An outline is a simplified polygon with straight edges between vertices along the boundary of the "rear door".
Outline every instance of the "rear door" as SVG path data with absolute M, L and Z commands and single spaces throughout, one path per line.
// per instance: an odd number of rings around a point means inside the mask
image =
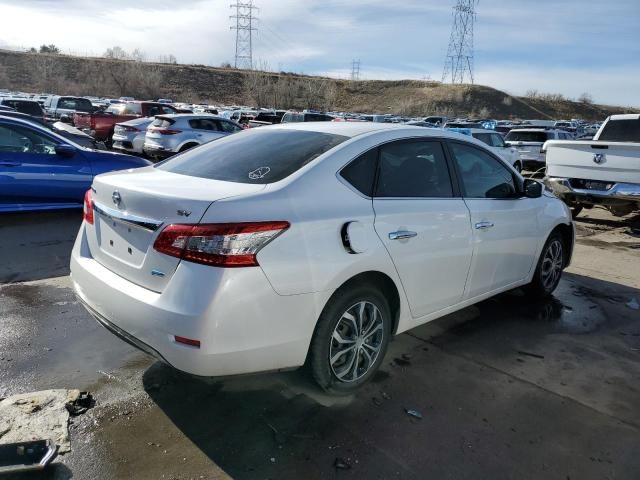
M 373 201 L 376 232 L 391 256 L 406 292 L 413 317 L 421 317 L 458 303 L 462 298 L 472 255 L 471 234 L 469 212 L 452 183 L 449 168 L 442 143 L 434 140 L 405 140 L 384 145 L 379 148 L 378 178 Z
M 533 265 L 538 243 L 538 213 L 544 205 L 543 199 L 534 199 L 518 196 L 519 187 L 515 176 L 501 161 L 480 148 L 466 143 L 450 141 L 449 147 L 463 191 L 464 200 L 471 214 L 471 224 L 473 235 L 473 257 L 465 294 L 465 298 L 472 298 L 496 290 L 523 280 L 528 274 Z
M 63 156 L 56 154 L 57 140 L 36 129 L 23 125 L 0 123 L 0 205 L 23 205 L 27 208 L 43 204 L 57 204 L 61 206 L 72 204 L 81 205 L 84 193 L 91 183 L 92 175 L 90 165 L 80 151 L 72 156 Z

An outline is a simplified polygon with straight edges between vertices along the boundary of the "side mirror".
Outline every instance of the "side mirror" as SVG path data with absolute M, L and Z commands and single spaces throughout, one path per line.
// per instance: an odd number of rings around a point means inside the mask
M 75 155 L 76 153 L 76 148 L 71 145 L 67 144 L 60 144 L 55 147 L 55 151 L 57 155 L 64 157 L 71 157 Z
M 524 181 L 523 188 L 524 192 L 524 196 L 528 198 L 538 198 L 542 196 L 544 189 L 543 184 L 536 180 L 527 177 Z

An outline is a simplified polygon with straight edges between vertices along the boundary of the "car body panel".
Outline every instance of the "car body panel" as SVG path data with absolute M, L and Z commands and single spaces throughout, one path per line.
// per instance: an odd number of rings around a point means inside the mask
M 165 225 L 171 223 L 225 223 L 286 220 L 291 226 L 257 253 L 258 267 L 224 268 L 201 265 L 149 251 L 154 237 L 145 239 L 151 261 L 139 275 L 95 256 L 96 227 L 83 222 L 72 254 L 71 269 L 76 293 L 93 314 L 145 343 L 176 368 L 199 375 L 227 375 L 302 366 L 319 316 L 336 290 L 357 276 L 372 274 L 386 278 L 398 293 L 397 333 L 530 281 L 535 263 L 550 232 L 558 225 L 572 225 L 567 206 L 547 193 L 536 199 L 484 200 L 477 203 L 460 198 L 398 202 L 370 198 L 358 192 L 339 175 L 343 167 L 367 150 L 395 140 L 421 138 L 463 141 L 489 152 L 484 144 L 472 138 L 442 130 L 371 123 L 327 122 L 264 127 L 237 135 L 292 129 L 335 133 L 349 138 L 279 181 L 263 184 L 234 183 L 157 171 L 154 167 L 127 174 L 113 173 L 95 179 L 96 203 L 106 205 L 116 189 L 124 200 L 116 210 L 123 213 L 153 218 Z M 421 243 L 408 241 L 394 246 L 384 245 L 388 230 L 404 227 L 420 229 Z M 359 222 L 362 240 L 357 254 L 345 247 L 344 225 Z M 493 221 L 498 227 L 483 237 L 472 230 L 474 219 Z M 165 278 L 154 285 L 152 268 L 167 260 Z M 200 340 L 200 349 L 175 343 L 174 335 Z M 417 299 L 421 288 L 442 290 L 422 303 Z M 194 212 L 188 219 L 177 214 L 184 204 Z M 206 154 L 213 144 L 184 155 Z M 442 259 L 429 250 L 444 249 Z M 413 314 L 409 298 L 418 306 Z

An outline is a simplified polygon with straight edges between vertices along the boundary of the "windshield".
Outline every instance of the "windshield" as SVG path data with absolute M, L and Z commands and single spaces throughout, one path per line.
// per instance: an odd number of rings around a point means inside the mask
M 209 143 L 203 146 L 186 152 L 156 166 L 156 168 L 175 173 L 197 177 L 240 183 L 257 184 L 268 184 L 282 180 L 327 151 L 347 140 L 349 137 L 319 132 L 266 128 L 244 131 Z
M 624 120 L 611 120 L 607 122 L 597 140 L 607 141 L 624 142 L 640 142 L 640 119 L 626 119 Z
M 532 142 L 543 143 L 547 141 L 547 137 L 546 132 L 517 131 L 511 130 L 507 135 L 505 139 L 506 141 L 517 142 Z

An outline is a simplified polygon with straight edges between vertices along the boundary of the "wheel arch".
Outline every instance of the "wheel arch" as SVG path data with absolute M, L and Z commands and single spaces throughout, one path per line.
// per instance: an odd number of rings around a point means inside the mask
M 373 270 L 360 273 L 343 282 L 333 293 L 326 303 L 323 309 L 334 299 L 336 295 L 346 289 L 351 288 L 356 285 L 370 285 L 378 289 L 388 299 L 392 317 L 392 334 L 396 333 L 398 328 L 400 317 L 401 305 L 400 292 L 398 287 L 392 278 L 385 273 Z
M 565 267 L 569 266 L 573 253 L 574 243 L 574 230 L 572 225 L 563 223 L 560 223 L 552 230 L 547 238 L 556 233 L 557 233 L 561 236 L 563 245 L 567 252 L 565 256 L 564 268 Z
M 201 144 L 192 139 L 189 139 L 182 143 L 177 150 L 180 152 L 184 151 L 190 148 L 194 148 L 200 145 Z

